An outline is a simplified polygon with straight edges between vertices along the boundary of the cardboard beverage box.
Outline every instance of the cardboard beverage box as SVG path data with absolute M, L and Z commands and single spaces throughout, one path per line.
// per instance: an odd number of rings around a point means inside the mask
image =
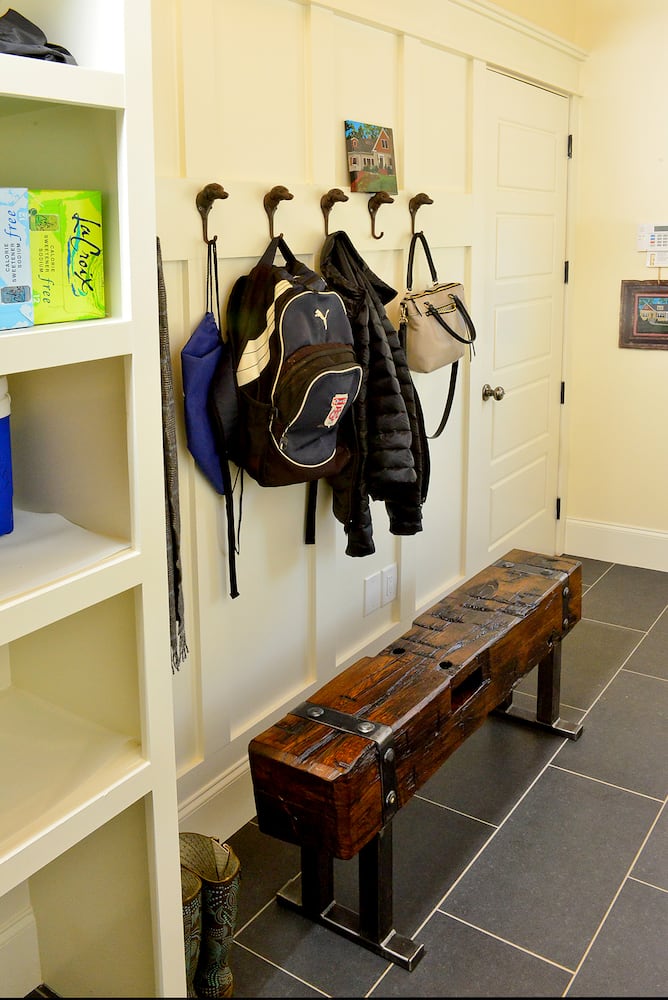
M 28 190 L 28 208 L 35 325 L 100 318 L 105 315 L 103 239 L 101 191 L 51 190 Z
M 34 318 L 32 294 L 31 263 L 29 244 L 28 209 L 28 193 L 26 188 L 0 188 L 0 330 L 6 330 L 33 325 Z

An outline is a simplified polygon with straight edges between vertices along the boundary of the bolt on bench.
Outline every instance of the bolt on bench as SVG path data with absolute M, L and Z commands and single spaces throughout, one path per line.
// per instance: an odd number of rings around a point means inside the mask
M 514 549 L 472 578 L 418 617 L 405 634 L 375 656 L 361 658 L 248 744 L 259 830 L 301 847 L 301 873 L 278 892 L 278 901 L 410 971 L 423 955 L 423 946 L 398 934 L 393 927 L 392 870 L 392 817 L 492 712 L 577 740 L 583 730 L 559 719 L 561 640 L 581 618 L 582 581 L 579 561 Z M 334 898 L 334 858 L 348 860 L 359 855 L 359 913 L 339 905 Z M 536 713 L 512 706 L 513 687 L 537 666 Z

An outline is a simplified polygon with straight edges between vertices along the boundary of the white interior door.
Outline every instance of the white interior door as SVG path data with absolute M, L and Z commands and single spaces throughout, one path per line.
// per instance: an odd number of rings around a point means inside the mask
M 494 560 L 515 546 L 554 555 L 555 549 L 563 333 L 568 121 L 568 98 L 490 70 L 486 71 L 484 140 L 487 246 L 483 305 L 478 317 L 477 355 L 471 367 L 472 443 L 471 496 L 476 498 L 469 543 L 469 564 L 480 565 Z

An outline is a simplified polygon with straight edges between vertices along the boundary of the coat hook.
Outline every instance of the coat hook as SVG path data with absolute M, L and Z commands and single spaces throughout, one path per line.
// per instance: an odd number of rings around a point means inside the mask
M 329 215 L 335 203 L 349 201 L 348 196 L 339 188 L 331 188 L 326 194 L 322 196 L 320 203 L 323 214 L 325 226 L 325 236 L 329 236 L 328 225 L 328 221 Z
M 423 192 L 422 191 L 409 200 L 409 210 L 411 217 L 411 234 L 415 235 L 415 216 L 420 206 L 427 204 L 433 204 L 433 199 Z
M 293 195 L 284 185 L 276 185 L 264 197 L 263 202 L 265 210 L 269 219 L 270 239 L 274 239 L 274 225 L 273 218 L 279 202 L 283 200 L 292 200 Z
M 385 191 L 379 191 L 370 198 L 368 204 L 368 209 L 371 216 L 372 228 L 372 235 L 374 239 L 381 239 L 384 235 L 384 231 L 377 235 L 375 231 L 375 216 L 381 204 L 393 203 L 394 199 Z
M 208 244 L 217 240 L 216 235 L 209 241 L 208 234 L 208 217 L 215 199 L 226 199 L 229 195 L 220 184 L 214 183 L 209 183 L 196 195 L 196 206 L 201 216 L 204 242 Z

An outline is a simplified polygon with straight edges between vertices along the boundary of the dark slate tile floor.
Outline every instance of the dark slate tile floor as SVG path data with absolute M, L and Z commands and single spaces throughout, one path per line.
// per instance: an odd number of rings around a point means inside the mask
M 583 734 L 577 742 L 491 715 L 393 819 L 395 930 L 425 946 L 424 954 L 411 973 L 277 903 L 276 894 L 301 868 L 298 848 L 265 836 L 252 821 L 228 839 L 243 864 L 237 928 L 231 955 L 235 997 L 668 997 L 668 573 L 582 558 L 584 591 L 582 620 L 562 643 L 562 718 L 584 723 Z M 357 861 L 335 862 L 336 901 L 357 910 Z M 535 697 L 535 679 L 529 674 L 515 691 L 518 702 Z

